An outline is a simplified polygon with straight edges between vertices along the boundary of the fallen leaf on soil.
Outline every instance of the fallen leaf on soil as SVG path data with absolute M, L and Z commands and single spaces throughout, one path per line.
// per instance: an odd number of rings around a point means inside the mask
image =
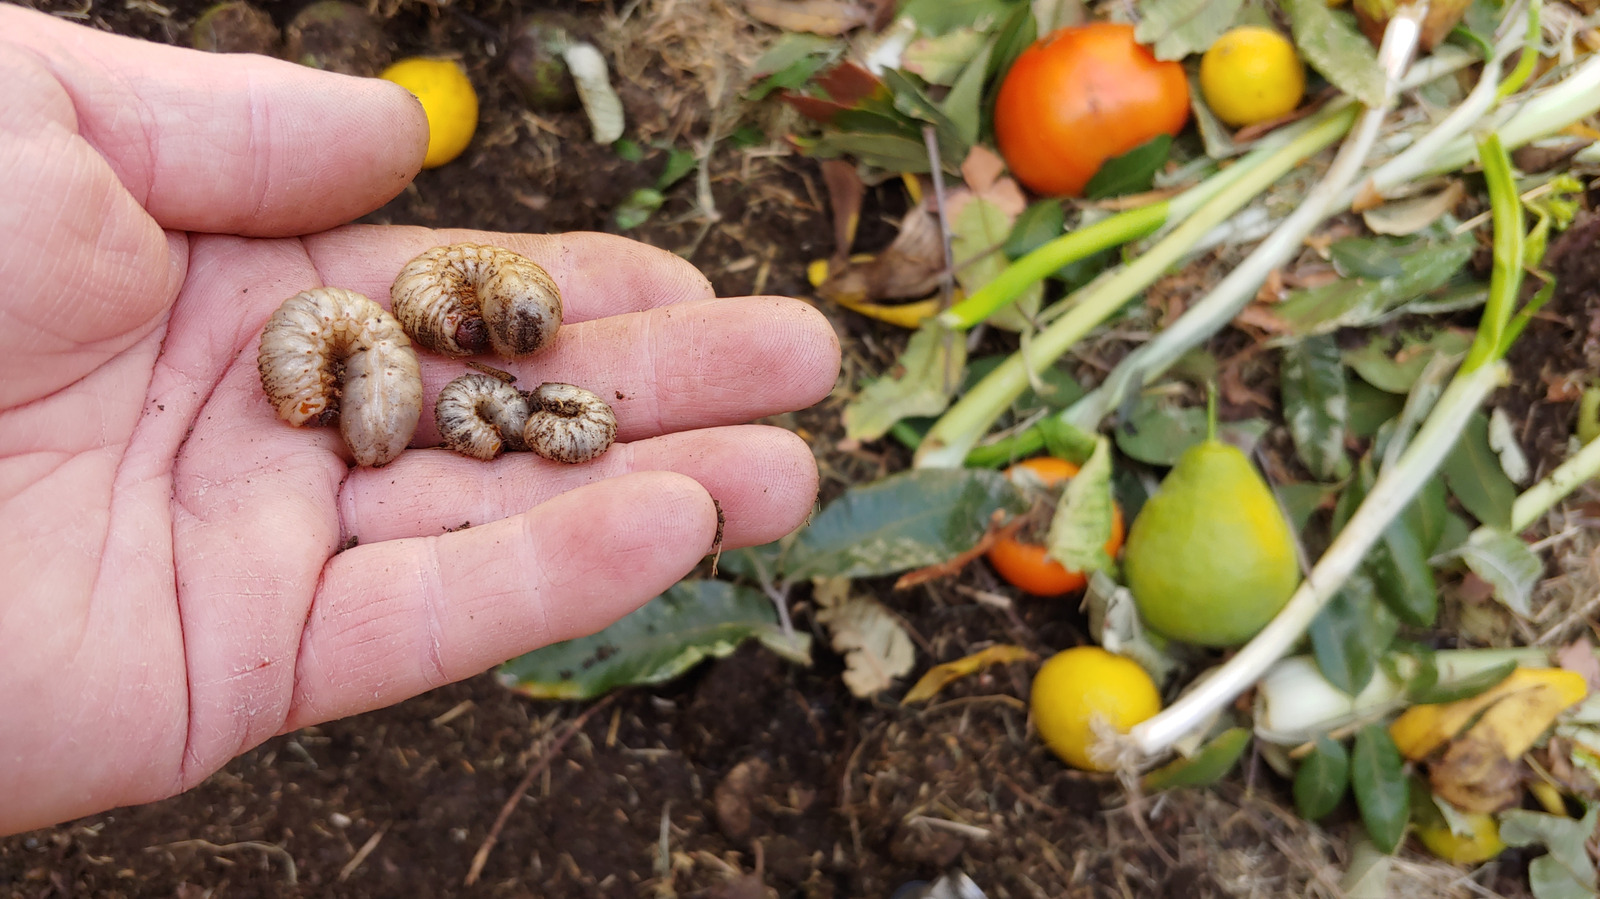
M 1479 738 L 1470 733 L 1452 742 L 1442 758 L 1429 766 L 1429 783 L 1434 793 L 1462 811 L 1491 813 L 1516 805 L 1520 796 L 1519 766 L 1492 741 Z
M 735 843 L 743 843 L 750 835 L 754 818 L 753 804 L 761 796 L 770 776 L 770 766 L 762 759 L 753 757 L 736 764 L 715 788 L 713 796 L 713 805 L 717 823 L 723 834 Z
M 944 269 L 944 252 L 942 234 L 935 214 L 924 204 L 918 204 L 909 211 L 900 223 L 900 231 L 887 249 L 862 261 L 852 257 L 845 265 L 830 270 L 818 290 L 823 297 L 839 302 L 874 302 L 886 299 L 915 299 L 925 297 L 937 287 Z
M 1465 187 L 1460 180 L 1452 180 L 1443 190 L 1433 194 L 1392 201 L 1363 212 L 1363 219 L 1371 230 L 1379 234 L 1402 236 L 1415 234 L 1423 230 L 1456 207 L 1465 195 Z
M 1391 736 L 1404 756 L 1414 761 L 1426 758 L 1472 723 L 1465 736 L 1497 747 L 1503 757 L 1513 760 L 1523 754 L 1564 710 L 1582 700 L 1588 689 L 1583 675 L 1568 670 L 1517 668 L 1502 682 L 1479 695 L 1449 703 L 1413 706 L 1395 720 L 1390 728 Z
M 1035 654 L 1025 648 L 1013 645 L 996 645 L 954 661 L 943 663 L 928 670 L 907 693 L 902 700 L 902 705 L 930 699 L 956 680 L 970 675 L 988 666 L 1035 659 Z
M 881 604 L 869 598 L 835 595 L 817 614 L 817 620 L 830 630 L 832 648 L 844 656 L 847 668 L 841 678 L 854 695 L 861 698 L 870 697 L 891 686 L 895 679 L 910 672 L 914 664 L 915 654 L 911 639 L 897 619 Z M 818 595 L 819 605 L 825 601 Z
M 841 159 L 828 159 L 820 164 L 833 215 L 835 243 L 835 254 L 829 261 L 829 268 L 836 269 L 845 266 L 849 260 L 851 247 L 854 241 L 865 191 L 865 187 L 855 166 Z
M 845 0 L 745 0 L 745 8 L 751 16 L 764 23 L 789 31 L 800 31 L 826 35 L 839 35 L 871 22 L 874 13 L 863 5 Z

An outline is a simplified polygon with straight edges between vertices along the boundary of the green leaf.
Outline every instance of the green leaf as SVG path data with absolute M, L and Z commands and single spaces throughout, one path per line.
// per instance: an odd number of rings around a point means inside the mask
M 909 74 L 895 69 L 885 69 L 881 77 L 893 94 L 894 108 L 900 113 L 934 126 L 941 162 L 946 171 L 956 173 L 966 157 L 971 145 L 962 135 L 961 130 L 923 90 Z
M 854 132 L 828 132 L 815 139 L 797 139 L 796 143 L 806 155 L 821 159 L 849 156 L 867 166 L 885 171 L 905 173 L 926 173 L 931 169 L 926 148 L 921 141 L 895 134 L 874 134 Z
M 667 161 L 655 185 L 657 190 L 665 191 L 695 169 L 698 163 L 697 157 L 692 152 L 676 148 L 669 147 Z
M 1359 438 L 1372 438 L 1382 425 L 1400 414 L 1404 405 L 1404 398 L 1381 390 L 1361 379 L 1347 380 L 1348 422 L 1347 426 L 1350 433 Z
M 1249 744 L 1251 731 L 1244 727 L 1233 727 L 1216 736 L 1191 757 L 1178 759 L 1146 774 L 1143 779 L 1143 789 L 1153 792 L 1177 787 L 1196 786 L 1207 786 L 1220 780 L 1233 769 Z
M 1046 199 L 1032 203 L 1016 219 L 1002 249 L 1007 258 L 1014 260 L 1026 255 L 1041 246 L 1065 233 L 1065 212 L 1060 200 Z
M 1518 809 L 1502 812 L 1500 819 L 1500 838 L 1510 846 L 1546 846 L 1548 854 L 1534 859 L 1529 865 L 1530 887 L 1536 899 L 1592 899 L 1598 889 L 1596 869 L 1585 846 L 1600 824 L 1600 803 L 1589 807 L 1582 820 Z
M 1135 33 L 1138 42 L 1151 46 L 1155 56 L 1162 60 L 1180 60 L 1189 55 L 1204 52 L 1233 24 L 1244 0 L 1147 0 L 1139 5 L 1140 20 Z
M 960 381 L 965 359 L 965 339 L 930 321 L 913 333 L 905 349 L 889 371 L 866 386 L 844 409 L 843 418 L 847 438 L 859 440 L 874 440 L 883 436 L 897 421 L 914 416 L 936 415 L 945 409 L 953 392 Z
M 1523 619 L 1532 619 L 1534 612 L 1531 606 L 1532 592 L 1544 573 L 1544 561 L 1522 540 L 1509 532 L 1492 528 L 1480 528 L 1472 533 L 1466 542 L 1451 552 L 1449 557 L 1460 557 L 1471 571 L 1493 587 L 1495 598 Z
M 1166 134 L 1160 134 L 1130 151 L 1107 160 L 1085 185 L 1084 196 L 1091 200 L 1142 192 L 1150 189 L 1154 176 L 1167 161 L 1173 138 Z
M 1133 458 L 1152 465 L 1172 466 L 1185 450 L 1206 438 L 1206 416 L 1203 408 L 1195 407 L 1176 408 L 1151 395 L 1142 395 L 1125 417 L 1119 420 L 1113 435 L 1119 450 Z M 1249 445 L 1259 438 L 1267 429 L 1266 423 L 1259 419 L 1247 419 L 1219 425 L 1219 434 Z
M 596 634 L 554 644 L 508 661 L 498 671 L 500 681 L 514 691 L 542 699 L 589 699 L 623 686 L 660 683 L 678 676 L 705 658 L 727 656 L 747 639 L 756 639 L 790 657 L 809 658 L 809 635 L 795 634 L 793 644 L 782 634 L 772 602 L 758 590 L 721 581 L 692 580 L 683 582 Z
M 777 583 L 782 558 L 791 540 L 786 537 L 779 540 L 756 546 L 725 550 L 718 559 L 718 570 L 722 575 L 763 585 L 772 585 Z
M 941 35 L 951 30 L 964 27 L 989 28 L 992 23 L 1004 21 L 1018 4 L 1016 0 L 908 0 L 900 7 L 900 14 L 915 21 L 922 32 L 933 35 Z
M 1304 531 L 1312 516 L 1329 498 L 1338 492 L 1338 486 L 1313 482 L 1283 484 L 1275 486 L 1275 492 L 1294 531 L 1299 532 Z
M 1309 628 L 1309 635 L 1319 670 L 1329 683 L 1353 697 L 1366 687 L 1377 667 L 1377 662 L 1392 642 L 1398 630 L 1398 620 L 1378 599 L 1371 581 L 1358 572 L 1351 576 L 1313 620 Z
M 867 577 L 901 572 L 946 561 L 972 548 L 986 531 L 993 512 L 1000 508 L 1016 514 L 1026 509 L 1026 500 L 1002 473 L 989 470 L 949 469 L 915 469 L 850 489 L 814 517 L 799 533 L 785 561 L 785 581 L 821 576 Z
M 969 144 L 975 144 L 979 141 L 982 119 L 982 106 L 984 81 L 993 47 L 992 42 L 983 46 L 958 77 L 941 104 L 941 108 L 956 126 L 962 139 Z
M 1390 318 L 1408 303 L 1444 285 L 1468 262 L 1475 247 L 1472 235 L 1437 237 L 1430 234 L 1403 238 L 1354 238 L 1338 242 L 1330 251 L 1344 279 L 1292 292 L 1273 312 L 1298 335 L 1328 334 L 1342 328 L 1370 326 Z
M 1332 812 L 1344 797 L 1349 785 L 1350 768 L 1349 755 L 1342 744 L 1324 735 L 1318 737 L 1312 753 L 1306 757 L 1296 772 L 1293 784 L 1293 791 L 1296 807 L 1302 817 L 1309 820 L 1317 820 Z
M 1094 450 L 1075 476 L 1069 480 L 1052 518 L 1047 537 L 1047 554 L 1068 569 L 1087 573 L 1109 569 L 1114 562 L 1104 548 L 1111 537 L 1113 524 L 1110 445 L 1106 438 L 1100 437 L 1096 442 Z
M 1394 853 L 1402 840 L 1409 815 L 1409 792 L 1403 770 L 1403 759 L 1384 725 L 1379 722 L 1364 727 L 1356 733 L 1351 761 L 1351 778 L 1358 808 L 1367 831 L 1376 846 L 1385 852 Z
M 1284 0 L 1282 6 L 1290 15 L 1295 43 L 1308 65 L 1341 90 L 1369 107 L 1381 105 L 1384 99 L 1385 77 L 1379 65 L 1372 44 L 1355 28 L 1351 18 L 1328 8 L 1324 0 Z
M 1095 435 L 1081 430 L 1068 422 L 1056 416 L 1049 416 L 1039 422 L 1038 426 L 1047 451 L 1051 455 L 1071 460 L 1086 459 L 1093 453 L 1098 444 Z
M 1344 447 L 1348 412 L 1348 398 L 1345 375 L 1338 346 L 1331 336 L 1310 337 L 1285 346 L 1281 373 L 1283 413 L 1298 455 L 1313 475 L 1323 480 L 1337 480 L 1349 475 L 1350 464 Z
M 1436 476 L 1429 479 L 1400 515 L 1417 538 L 1423 553 L 1431 559 L 1438 550 L 1449 519 L 1449 510 L 1447 506 L 1447 492 L 1442 478 Z
M 1500 529 L 1510 529 L 1512 506 L 1516 497 L 1516 487 L 1505 474 L 1488 438 L 1488 417 L 1481 413 L 1477 413 L 1471 418 L 1455 446 L 1442 463 L 1441 468 L 1446 484 L 1463 507 L 1483 524 Z
M 658 190 L 650 188 L 641 188 L 632 192 L 614 211 L 614 219 L 619 229 L 629 230 L 643 224 L 665 203 L 665 196 Z
M 1369 552 L 1364 566 L 1372 577 L 1378 597 L 1404 623 L 1420 627 L 1432 626 L 1437 614 L 1438 599 L 1436 586 L 1427 556 L 1419 539 L 1403 516 L 1391 521 Z
M 1473 697 L 1482 693 L 1505 680 L 1518 666 L 1514 659 L 1499 665 L 1445 682 L 1439 682 L 1436 666 L 1430 683 L 1427 678 L 1407 685 L 1407 699 L 1413 704 L 1438 704 L 1452 702 Z
M 1416 330 L 1405 331 L 1395 335 L 1375 335 L 1360 347 L 1344 351 L 1341 359 L 1367 383 L 1390 394 L 1407 394 L 1431 359 L 1436 355 L 1464 356 L 1472 340 L 1471 335 L 1451 328 L 1430 333 Z

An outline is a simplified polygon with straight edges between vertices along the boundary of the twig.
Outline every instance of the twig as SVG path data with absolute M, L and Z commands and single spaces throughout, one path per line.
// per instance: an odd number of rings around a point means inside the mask
M 366 841 L 340 871 L 337 876 L 337 882 L 345 882 L 364 862 L 376 848 L 385 835 L 392 822 L 386 822 L 370 837 Z
M 592 705 L 571 721 L 559 737 L 555 739 L 537 763 L 531 766 L 501 809 L 484 840 L 476 852 L 463 884 L 470 887 L 476 883 L 503 828 L 516 806 L 525 795 L 535 779 L 553 762 L 568 741 L 580 731 L 590 717 L 610 703 L 617 694 L 611 694 Z

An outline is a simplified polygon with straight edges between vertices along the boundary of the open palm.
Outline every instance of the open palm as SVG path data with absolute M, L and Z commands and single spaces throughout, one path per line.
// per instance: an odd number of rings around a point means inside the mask
M 839 347 L 828 325 L 806 305 L 777 298 L 716 299 L 699 273 L 672 255 L 605 234 L 540 237 L 339 225 L 389 200 L 417 171 L 427 128 L 416 102 L 393 85 L 320 73 L 256 57 L 214 57 L 105 35 L 0 5 L 0 156 L 9 167 L 0 192 L 0 720 L 0 834 L 182 791 L 260 741 L 289 729 L 395 702 L 541 645 L 599 629 L 682 577 L 712 546 L 720 502 L 730 547 L 772 540 L 799 524 L 814 499 L 817 472 L 807 447 L 789 432 L 737 423 L 815 402 L 833 386 Z M 286 296 L 323 283 L 358 290 L 387 305 L 387 286 L 404 262 L 430 246 L 464 240 L 498 243 L 540 261 L 563 289 L 568 321 L 553 349 L 509 368 L 526 384 L 555 379 L 584 385 L 614 402 L 620 443 L 593 464 L 565 468 L 523 453 L 486 464 L 441 450 L 428 414 L 410 450 L 382 469 L 351 469 L 336 429 L 296 429 L 278 420 L 262 395 L 254 361 L 262 322 Z M 422 353 L 426 400 L 465 365 Z

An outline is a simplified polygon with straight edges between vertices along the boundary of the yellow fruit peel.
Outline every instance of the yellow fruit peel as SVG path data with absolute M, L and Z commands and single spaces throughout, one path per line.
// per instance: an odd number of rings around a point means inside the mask
M 1034 653 L 1022 647 L 1011 645 L 996 645 L 959 659 L 937 665 L 927 671 L 902 699 L 902 705 L 924 701 L 935 696 L 948 686 L 962 678 L 970 676 L 989 666 L 1029 660 L 1035 657 Z
M 1435 856 L 1449 863 L 1461 865 L 1477 865 L 1497 856 L 1507 847 L 1500 837 L 1498 823 L 1492 815 L 1485 813 L 1473 813 L 1462 816 L 1470 831 L 1469 835 L 1457 834 L 1442 820 L 1417 827 L 1416 834 L 1423 846 Z
M 1424 759 L 1472 725 L 1470 737 L 1495 747 L 1503 758 L 1515 759 L 1530 748 L 1563 711 L 1581 701 L 1587 694 L 1587 683 L 1581 674 L 1563 669 L 1517 668 L 1502 682 L 1479 695 L 1449 703 L 1414 706 L 1398 717 L 1390 727 L 1390 734 L 1403 755 L 1412 761 Z

